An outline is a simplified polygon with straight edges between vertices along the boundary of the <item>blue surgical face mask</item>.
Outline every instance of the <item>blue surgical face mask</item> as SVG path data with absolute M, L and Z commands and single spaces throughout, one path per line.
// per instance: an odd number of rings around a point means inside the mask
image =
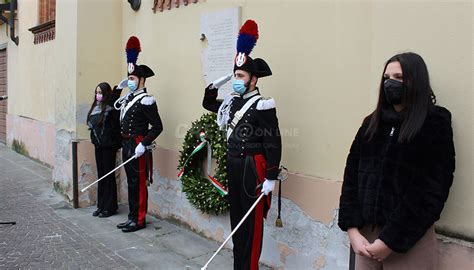
M 132 92 L 136 90 L 137 88 L 137 84 L 136 82 L 132 80 L 128 80 L 128 84 L 127 82 L 128 87 Z
M 247 86 L 245 84 L 244 80 L 238 79 L 234 79 L 232 82 L 232 86 L 234 91 L 239 94 L 241 95 L 242 94 L 247 90 Z

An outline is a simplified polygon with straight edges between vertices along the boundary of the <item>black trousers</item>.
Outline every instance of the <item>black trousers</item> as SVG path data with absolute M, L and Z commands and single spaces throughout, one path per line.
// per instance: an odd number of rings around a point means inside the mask
M 143 226 L 146 224 L 147 204 L 148 195 L 147 188 L 147 175 L 146 156 L 150 153 L 146 153 L 137 159 L 134 159 L 125 165 L 125 169 L 127 177 L 128 191 L 129 212 L 128 219 L 136 222 L 139 226 Z M 126 139 L 122 140 L 122 158 L 124 162 L 131 158 L 135 153 L 135 148 L 141 140 L 141 137 Z
M 239 157 L 234 157 L 229 155 L 227 159 L 227 168 L 229 180 L 230 217 L 232 230 L 236 227 L 241 220 L 256 200 L 260 192 L 260 188 L 256 189 L 257 185 L 263 182 L 265 171 L 265 160 L 262 155 Z M 265 196 L 258 204 L 239 229 L 233 236 L 233 240 L 234 270 L 240 270 L 257 269 L 262 247 L 263 235 L 263 220 L 270 205 L 270 200 L 271 196 Z
M 97 197 L 97 208 L 103 210 L 112 212 L 116 211 L 118 207 L 117 202 L 117 189 L 115 175 L 114 173 L 108 176 L 102 180 L 98 183 Z M 116 160 L 117 148 L 99 148 L 95 147 L 95 155 L 98 174 L 99 178 L 103 176 L 113 170 L 116 166 Z

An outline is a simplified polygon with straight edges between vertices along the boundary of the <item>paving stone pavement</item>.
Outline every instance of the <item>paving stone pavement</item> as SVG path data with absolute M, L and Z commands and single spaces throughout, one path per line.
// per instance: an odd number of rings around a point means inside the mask
M 51 170 L 19 154 L 0 144 L 0 222 L 15 221 L 17 225 L 0 225 L 0 269 L 200 269 L 218 247 L 219 243 L 212 241 L 169 221 L 147 217 L 147 228 L 133 233 L 124 234 L 114 226 L 127 219 L 127 205 L 120 205 L 118 214 L 108 218 L 91 217 L 95 207 L 73 209 L 64 202 L 63 197 L 55 193 L 52 188 Z M 232 269 L 232 256 L 230 250 L 223 250 L 207 269 Z M 261 270 L 271 269 L 262 265 Z
M 81 228 L 56 213 L 54 209 L 55 203 L 64 206 L 61 202 L 62 198 L 53 193 L 50 183 L 51 172 L 48 168 L 44 167 L 1 146 L 0 155 L 0 222 L 16 221 L 16 225 L 0 224 L 0 269 L 91 269 L 95 268 L 118 269 L 132 269 L 137 267 L 128 262 L 94 239 Z M 41 197 L 40 194 L 46 192 L 52 196 Z

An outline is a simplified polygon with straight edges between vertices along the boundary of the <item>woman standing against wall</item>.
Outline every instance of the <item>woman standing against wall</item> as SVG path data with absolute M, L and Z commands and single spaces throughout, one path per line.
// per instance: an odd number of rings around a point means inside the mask
M 98 84 L 95 90 L 95 97 L 87 116 L 87 123 L 89 127 L 91 140 L 95 147 L 95 154 L 98 176 L 99 178 L 106 174 L 115 168 L 115 164 L 117 151 L 121 146 L 120 128 L 119 117 L 119 112 L 113 108 L 113 104 L 120 95 L 121 90 L 114 87 L 113 93 L 109 84 L 105 82 Z M 98 183 L 97 206 L 97 210 L 93 212 L 93 216 L 104 217 L 108 217 L 115 214 L 118 208 L 117 201 L 117 189 L 116 185 L 115 174 L 112 174 L 107 177 Z
M 356 254 L 356 269 L 438 269 L 437 242 L 433 225 L 439 218 L 451 186 L 455 167 L 455 154 L 451 124 L 451 114 L 447 109 L 435 105 L 436 99 L 430 85 L 428 71 L 425 63 L 419 55 L 414 53 L 402 53 L 394 56 L 387 61 L 380 84 L 378 104 L 374 112 L 364 120 L 352 144 L 347 160 L 340 200 L 339 227 L 348 233 L 351 244 Z

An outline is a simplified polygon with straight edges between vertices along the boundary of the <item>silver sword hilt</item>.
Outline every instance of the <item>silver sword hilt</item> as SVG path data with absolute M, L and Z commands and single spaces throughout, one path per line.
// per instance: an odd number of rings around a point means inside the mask
M 155 150 L 157 146 L 155 141 L 153 141 L 150 145 L 146 146 L 145 149 L 151 151 Z
M 281 165 L 279 168 L 279 173 L 277 177 L 277 181 L 281 181 L 282 182 L 288 179 L 288 169 L 285 167 Z M 255 191 L 263 186 L 263 182 L 255 187 Z

